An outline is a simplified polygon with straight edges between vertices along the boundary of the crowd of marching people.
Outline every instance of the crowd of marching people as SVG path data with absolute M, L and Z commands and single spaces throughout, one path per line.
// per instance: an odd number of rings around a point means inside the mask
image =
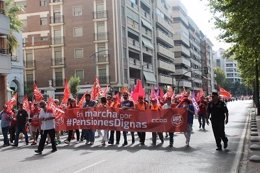
M 4 138 L 4 142 L 3 147 L 11 145 L 17 148 L 21 134 L 23 133 L 26 145 L 38 145 L 38 149 L 34 152 L 41 154 L 45 145 L 51 143 L 52 145 L 52 152 L 58 151 L 56 145 L 63 143 L 68 144 L 75 139 L 77 144 L 78 143 L 85 141 L 86 145 L 93 145 L 95 142 L 95 133 L 97 132 L 101 139 L 101 145 L 120 145 L 122 135 L 123 138 L 122 146 L 127 146 L 129 141 L 127 140 L 129 132 L 125 131 L 124 132 L 111 130 L 112 131 L 105 130 L 93 129 L 89 128 L 64 131 L 57 131 L 55 128 L 55 117 L 49 106 L 52 104 L 62 110 L 78 108 L 89 108 L 93 107 L 104 108 L 114 108 L 126 110 L 133 109 L 142 111 L 143 110 L 148 110 L 159 111 L 163 109 L 185 108 L 187 111 L 187 128 L 184 134 L 186 141 L 186 146 L 189 147 L 194 115 L 198 114 L 199 128 L 205 130 L 205 125 L 208 121 L 207 107 L 210 100 L 202 94 L 196 102 L 195 106 L 189 93 L 185 91 L 175 97 L 174 93 L 169 95 L 165 94 L 163 98 L 150 97 L 148 102 L 143 95 L 138 95 L 138 99 L 134 102 L 129 92 L 126 91 L 112 95 L 110 92 L 102 96 L 97 100 L 91 100 L 91 93 L 85 93 L 79 103 L 73 98 L 67 98 L 66 105 L 62 104 L 55 98 L 51 104 L 43 100 L 34 101 L 30 103 L 26 102 L 17 104 L 18 110 L 10 109 L 10 104 L 5 104 L 0 114 L 2 131 Z M 161 144 L 163 144 L 165 137 L 169 136 L 169 147 L 173 147 L 174 141 L 174 132 L 152 132 L 152 145 L 156 146 L 158 136 Z M 145 145 L 147 132 L 136 132 L 130 131 L 132 144 L 136 143 L 135 133 L 137 133 L 140 145 Z M 60 135 L 67 135 L 67 136 L 65 141 L 61 141 Z M 28 133 L 31 135 L 29 140 Z M 195 111 L 197 106 L 198 112 Z

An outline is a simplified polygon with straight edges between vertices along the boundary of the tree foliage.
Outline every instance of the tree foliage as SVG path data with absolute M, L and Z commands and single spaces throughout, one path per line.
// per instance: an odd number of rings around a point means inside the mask
M 224 86 L 224 83 L 226 79 L 225 76 L 224 71 L 220 68 L 218 67 L 214 69 L 215 79 L 215 80 L 217 84 L 217 85 Z
M 78 86 L 80 83 L 80 78 L 77 76 L 72 76 L 69 81 L 70 88 L 71 94 L 72 94 L 75 99 L 78 91 Z

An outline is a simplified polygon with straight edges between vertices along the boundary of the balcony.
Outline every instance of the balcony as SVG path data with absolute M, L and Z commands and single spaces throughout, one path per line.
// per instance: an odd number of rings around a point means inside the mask
M 58 79 L 54 79 L 55 86 L 58 87 L 63 87 L 63 84 L 64 80 L 60 78 L 56 78 Z
M 53 37 L 52 40 L 52 45 L 57 45 L 64 44 L 64 37 Z
M 142 9 L 141 12 L 142 16 L 148 20 L 150 21 L 151 19 L 151 15 L 149 13 Z
M 104 11 L 94 11 L 93 14 L 93 19 L 103 19 L 108 17 L 108 11 L 106 10 L 102 10 Z
M 166 43 L 171 47 L 175 46 L 174 45 L 174 43 L 173 38 L 168 35 L 164 34 L 162 31 L 158 30 L 156 31 L 157 35 L 157 39 L 158 38 L 162 41 Z
M 141 1 L 145 3 L 143 4 L 146 4 L 149 8 L 151 5 L 151 0 L 142 0 Z
M 139 41 L 133 39 L 128 37 L 128 43 L 129 47 L 140 50 L 140 45 Z
M 183 81 L 179 81 L 179 87 L 184 87 L 191 88 L 192 87 L 192 83 L 190 81 L 186 81 L 182 80 Z
M 128 27 L 129 27 L 134 30 L 139 31 L 139 23 L 136 22 L 128 18 L 127 21 L 127 23 Z
M 109 58 L 109 54 L 97 54 L 97 58 L 96 56 L 97 60 L 97 63 L 107 63 L 109 59 L 107 58 Z
M 154 69 L 152 64 L 150 63 L 143 62 L 143 70 L 151 72 L 155 71 L 152 69 Z
M 153 50 L 143 46 L 142 50 L 143 52 L 144 53 L 148 55 L 153 56 Z
M 4 1 L 2 0 L 0 0 L 0 14 L 5 14 L 5 8 Z
M 50 19 L 50 24 L 63 24 L 64 22 L 64 16 L 62 15 L 60 16 L 51 16 Z
M 6 49 L 0 49 L 1 53 L 0 51 L 0 63 L 1 61 L 0 66 L 0 73 L 2 73 L 6 74 L 10 72 L 11 68 L 11 58 L 9 54 L 8 56 Z
M 50 43 L 49 37 L 44 40 L 41 40 L 41 38 L 35 38 L 32 40 L 29 41 L 31 42 L 27 41 L 22 44 L 26 47 L 35 46 L 40 46 L 49 45 Z
M 179 58 L 175 58 L 175 64 L 183 64 L 187 67 L 191 67 L 191 63 L 190 60 L 183 57 Z
M 50 0 L 49 5 L 58 5 L 63 3 L 63 0 Z
M 65 64 L 65 58 L 59 57 L 60 58 L 56 58 L 52 59 L 52 66 L 64 66 Z
M 171 76 L 168 76 L 163 74 L 159 74 L 159 83 L 171 85 L 174 84 L 174 80 L 173 79 Z
M 1 20 L 0 27 L 0 33 L 6 35 L 8 35 L 10 30 L 10 21 L 8 17 L 2 13 L 0 13 L 0 22 Z
M 95 36 L 95 41 L 104 41 L 108 40 L 108 32 L 99 32 L 94 34 Z
M 156 16 L 156 20 L 158 24 L 159 24 L 170 32 L 174 31 L 173 30 L 173 27 L 166 21 L 161 17 L 157 15 Z
M 142 30 L 143 35 L 148 36 L 146 37 L 152 38 L 152 32 L 147 30 L 142 27 L 141 32 Z
M 174 34 L 173 36 L 174 40 L 180 40 L 186 44 L 186 45 L 190 46 L 189 38 L 183 34 L 182 33 L 180 34 Z
M 173 60 L 174 60 L 174 54 L 171 50 L 170 52 L 171 48 L 169 49 L 166 48 L 160 45 L 158 45 L 157 49 L 158 53 L 159 53 L 163 56 L 165 56 Z
M 140 69 L 141 68 L 141 64 L 140 60 L 139 60 L 129 57 L 129 65 L 130 67 Z
M 158 60 L 158 68 L 169 71 L 174 72 L 175 72 L 175 65 L 172 63 L 167 62 L 162 60 Z
M 25 68 L 28 68 L 26 69 L 31 68 L 29 69 L 35 68 L 36 63 L 35 60 L 26 60 L 24 64 L 25 64 Z
M 176 75 L 181 76 L 191 77 L 191 72 L 186 70 L 187 69 L 176 69 L 175 73 L 176 71 Z
M 174 48 L 174 52 L 181 52 L 187 55 L 188 56 L 190 56 L 190 52 L 189 48 L 184 47 L 186 46 L 180 45 L 182 46 L 175 46 Z
M 108 84 L 109 82 L 108 78 L 110 77 L 108 76 L 99 76 L 99 83 L 102 84 Z
M 0 48 L 0 54 L 7 55 L 8 53 L 8 49 L 2 48 Z

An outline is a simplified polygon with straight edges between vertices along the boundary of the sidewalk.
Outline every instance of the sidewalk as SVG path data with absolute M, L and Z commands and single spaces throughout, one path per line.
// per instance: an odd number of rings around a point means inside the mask
M 252 107 L 250 107 L 249 110 L 249 121 L 247 125 L 247 132 L 245 138 L 244 144 L 244 148 L 243 155 L 240 162 L 240 167 L 238 170 L 239 173 L 256 173 L 260 172 L 260 125 L 260 116 L 257 116 L 256 113 L 256 108 Z

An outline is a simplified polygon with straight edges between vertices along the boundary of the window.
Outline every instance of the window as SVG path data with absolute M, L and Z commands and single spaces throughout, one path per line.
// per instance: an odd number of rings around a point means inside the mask
M 105 22 L 98 22 L 96 23 L 97 27 L 96 30 L 97 28 L 96 33 L 96 40 L 107 40 L 107 33 L 105 31 Z
M 98 0 L 96 3 L 96 11 L 104 11 L 104 4 L 103 0 Z
M 48 6 L 48 0 L 40 0 L 40 6 Z
M 73 7 L 73 16 L 82 16 L 82 7 Z
M 56 86 L 63 86 L 63 76 L 62 69 L 56 69 L 55 72 L 55 82 Z
M 30 53 L 26 53 L 26 63 L 25 64 L 26 68 L 30 68 L 34 67 L 33 56 L 31 52 Z
M 97 54 L 98 62 L 107 62 L 107 52 L 105 43 L 100 43 L 98 44 L 97 45 L 97 51 L 98 53 Z
M 79 77 L 82 82 L 84 79 L 84 70 L 75 70 L 75 76 Z
M 73 36 L 76 37 L 81 37 L 83 34 L 83 28 L 81 27 L 74 27 L 73 30 Z
M 48 37 L 40 37 L 40 40 L 43 41 L 48 41 Z
M 108 83 L 107 80 L 106 68 L 99 68 L 98 71 L 100 84 L 104 84 Z
M 83 48 L 75 48 L 74 51 L 74 58 L 83 58 Z
M 40 20 L 40 25 L 47 25 L 47 17 L 41 17 Z

